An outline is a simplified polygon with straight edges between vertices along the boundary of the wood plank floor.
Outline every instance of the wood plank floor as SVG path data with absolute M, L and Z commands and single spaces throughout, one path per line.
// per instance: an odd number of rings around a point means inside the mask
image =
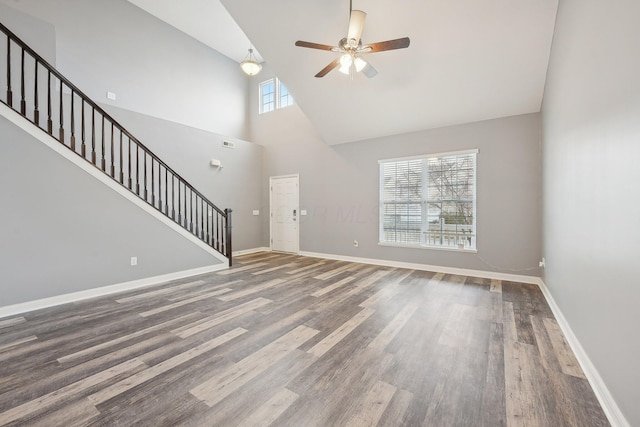
M 534 285 L 261 252 L 239 258 L 232 269 L 138 290 L 0 319 L 0 425 L 59 426 L 406 426 L 607 426 L 608 422 L 539 289 Z

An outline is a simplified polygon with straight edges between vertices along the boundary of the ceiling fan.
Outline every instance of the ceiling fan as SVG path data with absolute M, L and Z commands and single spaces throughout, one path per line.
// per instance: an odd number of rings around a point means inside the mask
M 355 72 L 362 72 L 368 78 L 374 77 L 378 72 L 374 68 L 360 56 L 364 54 L 406 48 L 410 45 L 410 39 L 407 37 L 363 45 L 361 38 L 362 33 L 366 16 L 366 13 L 360 10 L 353 10 L 352 5 L 352 0 L 350 0 L 350 17 L 347 37 L 341 39 L 337 46 L 333 46 L 303 41 L 296 41 L 296 46 L 329 51 L 341 53 L 341 56 L 333 61 L 314 76 L 317 78 L 323 77 L 335 68 L 340 67 L 339 71 L 345 74 L 349 74 L 355 70 Z

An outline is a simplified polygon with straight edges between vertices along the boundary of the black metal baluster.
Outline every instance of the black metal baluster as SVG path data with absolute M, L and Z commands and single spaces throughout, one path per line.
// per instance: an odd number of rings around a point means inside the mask
M 93 165 L 96 165 L 96 152 L 95 147 L 96 149 L 95 138 L 95 107 L 92 106 L 92 110 L 91 125 L 92 131 L 91 129 L 92 134 L 91 138 L 92 148 L 92 152 L 91 161 Z
M 193 189 L 190 188 L 189 208 L 190 214 L 190 220 L 189 231 L 193 232 Z
M 136 194 L 139 195 L 140 195 L 139 173 L 139 148 L 137 144 L 136 145 Z
M 198 238 L 200 235 L 199 225 L 198 216 L 199 215 L 198 208 L 198 201 L 199 197 L 196 193 L 195 200 L 195 204 L 194 208 L 195 214 L 195 234 Z
M 204 239 L 204 214 L 205 216 L 204 209 L 204 201 L 201 197 L 200 221 L 200 238 L 203 239 Z
M 105 119 L 104 115 L 102 115 L 101 126 L 101 167 L 104 173 L 105 171 L 106 173 L 106 169 L 105 148 Z
M 123 161 L 123 134 L 122 129 L 119 129 L 120 133 L 120 144 L 119 157 L 120 177 L 120 183 L 124 185 Z
M 216 225 L 217 229 L 216 236 L 216 248 L 220 253 L 221 249 L 221 243 L 220 228 L 221 215 L 217 212 L 216 219 Z
M 26 110 L 25 89 L 25 66 L 24 68 L 25 51 L 23 47 L 21 50 L 21 95 L 20 110 L 22 115 L 26 117 Z
M 206 228 L 205 237 L 207 244 L 209 244 L 210 246 L 209 237 L 209 227 L 210 219 L 209 214 L 210 210 L 210 206 L 207 202 L 206 207 L 206 220 L 205 218 Z
M 178 181 L 178 223 L 180 224 L 182 223 L 181 208 L 181 194 L 180 181 Z
M 35 59 L 34 71 L 35 75 L 34 86 L 34 122 L 38 127 L 39 125 L 39 112 L 38 107 L 39 103 L 38 96 L 38 61 L 39 60 Z
M 130 136 L 128 136 L 128 177 L 129 189 L 132 190 L 133 186 L 131 171 L 132 167 L 132 158 L 131 145 L 132 145 Z
M 7 35 L 7 104 L 12 108 L 12 98 L 11 77 L 11 39 Z
M 165 214 L 168 215 L 169 215 L 168 204 L 168 170 L 165 164 Z
M 59 124 L 59 141 L 64 144 L 64 126 L 63 103 L 63 82 L 64 81 L 60 80 L 59 89 Z
M 144 200 L 146 201 L 148 200 L 147 181 L 147 162 L 146 157 L 147 153 L 143 149 L 143 170 L 144 176 L 143 180 L 144 188 Z
M 111 163 L 110 176 L 115 179 L 115 175 L 114 156 L 115 158 L 114 151 L 114 124 L 115 123 L 111 122 L 111 139 L 110 137 L 111 142 L 110 153 L 111 157 L 110 159 Z
M 47 103 L 48 113 L 47 130 L 50 135 L 52 135 L 53 130 L 52 117 L 52 110 L 51 87 L 51 72 L 52 71 L 48 70 L 48 76 L 47 80 L 48 84 L 47 91 Z
M 226 218 L 222 215 L 220 215 L 220 222 L 222 225 L 222 232 L 219 237 L 220 241 L 220 249 L 224 255 L 225 250 L 224 239 L 225 230 L 227 229 L 225 225 L 225 222 Z
M 184 195 L 184 216 L 183 214 L 184 220 L 184 227 L 187 228 L 187 190 L 186 183 L 183 185 L 185 186 Z
M 174 175 L 172 174 L 172 198 L 171 197 L 172 205 L 172 218 L 175 222 L 175 179 L 176 179 Z M 179 199 L 178 202 L 179 204 Z
M 224 255 L 228 258 L 230 268 L 232 265 L 232 237 L 231 233 L 232 229 L 232 217 L 231 219 L 232 209 L 226 209 L 224 210 L 226 218 L 225 227 L 225 251 Z
M 161 164 L 159 159 L 158 161 L 158 204 L 157 208 L 162 212 L 163 211 L 162 198 L 162 173 L 161 175 L 162 167 L 162 162 Z
M 75 152 L 75 122 L 74 101 L 74 91 L 72 88 L 71 93 L 71 115 L 70 124 L 71 130 L 70 128 L 71 133 L 70 140 L 70 146 L 71 150 Z
M 81 148 L 81 154 L 84 159 L 86 159 L 86 141 L 85 120 L 85 103 L 84 99 L 81 99 L 81 143 L 82 141 Z
M 151 160 L 151 203 L 155 208 L 155 182 L 154 163 L 154 158 L 152 155 Z

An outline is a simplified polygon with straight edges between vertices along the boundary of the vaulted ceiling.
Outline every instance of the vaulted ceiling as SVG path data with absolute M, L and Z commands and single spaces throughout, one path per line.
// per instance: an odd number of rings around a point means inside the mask
M 359 73 L 352 78 L 334 70 L 323 78 L 314 78 L 316 73 L 337 57 L 338 53 L 295 47 L 295 40 L 302 40 L 333 45 L 346 35 L 349 17 L 349 0 L 219 0 L 233 19 L 221 16 L 221 8 L 215 12 L 232 27 L 240 28 L 293 95 L 297 103 L 327 144 L 335 144 L 456 124 L 540 111 L 553 33 L 558 0 L 353 0 L 353 8 L 365 11 L 367 16 L 362 37 L 364 44 L 407 36 L 411 39 L 410 48 L 370 54 L 365 57 L 379 72 L 371 80 Z M 207 43 L 238 61 L 246 54 L 247 40 L 239 41 L 236 55 L 222 51 L 234 44 L 239 36 L 229 31 L 215 37 L 220 42 Z M 181 8 L 197 7 L 200 2 L 211 4 L 219 1 L 181 0 Z M 213 26 L 217 24 L 195 15 L 190 25 Z M 144 8 L 143 3 L 160 5 L 173 2 L 142 0 L 129 0 Z M 155 15 L 188 33 L 185 29 L 163 17 L 156 11 Z M 183 9 L 184 21 L 189 22 L 189 12 Z

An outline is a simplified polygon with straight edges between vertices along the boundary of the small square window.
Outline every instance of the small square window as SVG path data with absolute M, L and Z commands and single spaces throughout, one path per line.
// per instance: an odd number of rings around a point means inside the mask
M 284 85 L 279 81 L 280 94 L 279 99 L 279 108 L 281 108 L 292 105 L 293 103 L 293 98 L 288 91 Z
M 264 113 L 272 111 L 276 108 L 275 89 L 275 83 L 274 79 L 271 79 L 260 83 L 260 113 Z

